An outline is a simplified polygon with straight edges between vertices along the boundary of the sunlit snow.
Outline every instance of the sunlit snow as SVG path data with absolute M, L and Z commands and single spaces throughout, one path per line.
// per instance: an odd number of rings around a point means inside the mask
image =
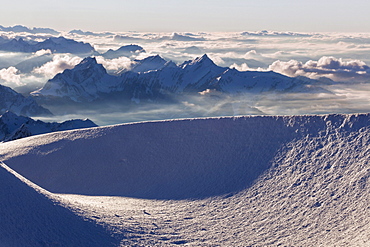
M 0 244 L 7 246 L 23 246 L 28 240 L 64 246 L 78 246 L 88 238 L 98 244 L 109 243 L 124 246 L 173 246 L 177 245 L 206 246 L 363 246 L 369 245 L 369 170 L 370 114 L 365 114 L 351 115 L 265 116 L 230 118 L 194 119 L 139 123 L 52 133 L 0 144 L 0 156 L 3 163 L 0 173 L 0 194 L 8 198 L 0 203 L 1 214 L 10 216 L 0 222 L 1 228 L 9 226 L 9 231 L 0 231 Z M 12 221 L 22 220 L 22 234 L 13 229 Z M 94 231 L 83 228 L 80 224 L 97 225 Z M 15 173 L 20 174 L 43 188 L 36 187 Z M 43 216 L 37 216 L 40 208 Z

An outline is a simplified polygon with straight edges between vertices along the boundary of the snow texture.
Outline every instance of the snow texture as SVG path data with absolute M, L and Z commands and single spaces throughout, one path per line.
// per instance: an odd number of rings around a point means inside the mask
M 80 217 L 60 205 L 50 197 L 48 197 L 48 193 L 39 188 L 15 173 L 4 164 L 0 164 L 0 213 L 1 217 L 0 224 L 0 246 L 4 247 L 27 246 L 110 246 L 114 246 L 116 241 L 103 227 Z
M 192 119 L 138 123 L 53 133 L 26 138 L 6 143 L 0 145 L 0 160 L 33 182 L 54 193 L 63 193 L 61 201 L 84 216 L 110 227 L 118 235 L 122 234 L 121 246 L 173 246 L 178 245 L 209 246 L 367 246 L 370 242 L 369 180 L 370 114 L 348 115 L 274 116 L 256 116 L 232 118 Z

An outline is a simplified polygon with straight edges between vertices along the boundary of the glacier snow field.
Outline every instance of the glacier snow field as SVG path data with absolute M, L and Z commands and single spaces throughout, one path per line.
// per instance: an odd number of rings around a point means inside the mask
M 369 147 L 370 141 L 370 114 L 333 114 L 327 115 L 227 117 L 147 122 L 135 123 L 58 132 L 29 137 L 0 144 L 0 215 L 0 246 L 235 246 L 368 246 L 370 242 L 370 183 Z

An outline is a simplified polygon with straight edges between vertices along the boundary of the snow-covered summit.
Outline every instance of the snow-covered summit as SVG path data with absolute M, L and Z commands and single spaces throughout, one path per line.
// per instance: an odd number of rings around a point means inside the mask
M 65 97 L 69 98 L 74 101 L 91 101 L 97 98 L 99 93 L 109 91 L 109 87 L 112 83 L 115 84 L 115 78 L 109 75 L 103 66 L 97 63 L 96 59 L 93 57 L 89 57 L 84 59 L 72 69 L 68 69 L 63 72 L 58 74 L 46 83 L 43 88 L 32 93 L 35 96 L 46 95 L 48 96 Z
M 104 57 L 108 59 L 112 59 L 117 58 L 122 56 L 129 57 L 135 54 L 143 53 L 145 52 L 144 48 L 138 45 L 130 44 L 132 45 L 121 46 L 119 49 L 115 50 L 110 49 L 102 55 Z
M 146 58 L 142 60 L 135 60 L 134 63 L 133 67 L 129 70 L 136 73 L 153 71 L 156 70 L 160 70 L 167 66 L 171 66 L 175 67 L 176 65 L 171 61 L 167 61 L 160 56 L 158 55 L 155 56 L 151 56 Z
M 154 56 L 141 60 L 136 60 L 130 71 L 125 70 L 118 76 L 109 75 L 101 65 L 97 64 L 95 58 L 86 58 L 74 68 L 70 70 L 66 70 L 47 82 L 44 87 L 32 94 L 43 97 L 48 97 L 50 96 L 69 99 L 76 102 L 102 100 L 106 99 L 111 94 L 117 95 L 121 94 L 121 99 L 128 101 L 132 99 L 136 99 L 136 101 L 147 101 L 154 102 L 160 99 L 166 99 L 171 94 L 195 93 L 202 92 L 208 89 L 217 90 L 223 93 L 230 94 L 249 92 L 254 93 L 268 91 L 289 92 L 321 92 L 324 90 L 315 86 L 307 87 L 307 81 L 300 80 L 299 78 L 292 78 L 272 72 L 253 72 L 249 71 L 243 72 L 218 66 L 205 54 L 205 55 L 183 63 L 177 66 L 172 62 L 168 62 L 159 56 Z
M 203 56 L 195 58 L 194 60 L 190 60 L 183 63 L 180 67 L 185 68 L 188 66 L 195 66 L 193 65 L 202 66 L 217 66 L 209 57 L 207 54 L 204 54 Z

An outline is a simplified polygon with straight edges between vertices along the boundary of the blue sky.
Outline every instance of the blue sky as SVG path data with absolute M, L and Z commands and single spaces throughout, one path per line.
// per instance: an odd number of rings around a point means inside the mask
M 345 0 L 308 1 L 298 0 L 294 1 L 282 0 L 266 0 L 262 1 L 240 0 L 189 0 L 185 1 L 173 0 L 137 0 L 133 1 L 121 0 L 107 0 L 103 1 L 93 0 L 36 0 L 32 1 L 26 0 L 15 0 L 2 3 L 0 21 L 0 25 L 7 26 L 18 24 L 34 27 L 48 27 L 68 31 L 72 29 L 78 29 L 94 31 L 150 31 L 154 32 L 163 31 L 167 32 L 178 31 L 238 31 L 261 30 L 323 32 L 370 32 L 370 16 L 368 12 L 370 8 L 370 0 L 360 0 L 352 2 Z

